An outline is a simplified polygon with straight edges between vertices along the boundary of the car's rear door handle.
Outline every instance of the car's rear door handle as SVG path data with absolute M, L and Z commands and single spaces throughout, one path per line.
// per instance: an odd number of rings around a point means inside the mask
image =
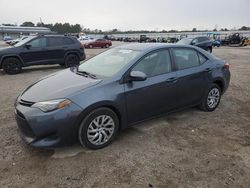
M 173 83 L 177 82 L 178 78 L 177 77 L 173 77 L 168 79 L 165 81 L 168 83 Z

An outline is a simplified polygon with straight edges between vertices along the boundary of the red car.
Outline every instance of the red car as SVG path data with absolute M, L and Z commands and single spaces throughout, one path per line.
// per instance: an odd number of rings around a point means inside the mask
M 98 47 L 105 48 L 103 47 L 108 48 L 111 46 L 112 46 L 112 42 L 110 40 L 104 39 L 96 39 L 94 40 L 87 42 L 89 43 L 84 44 L 85 49 L 86 48 L 91 48 Z

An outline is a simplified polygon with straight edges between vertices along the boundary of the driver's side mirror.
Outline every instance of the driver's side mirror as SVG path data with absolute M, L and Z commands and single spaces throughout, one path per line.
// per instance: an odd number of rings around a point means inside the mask
M 140 71 L 131 71 L 129 75 L 129 81 L 145 81 L 147 78 L 146 74 Z
M 25 44 L 25 46 L 24 47 L 28 49 L 32 46 L 29 44 Z

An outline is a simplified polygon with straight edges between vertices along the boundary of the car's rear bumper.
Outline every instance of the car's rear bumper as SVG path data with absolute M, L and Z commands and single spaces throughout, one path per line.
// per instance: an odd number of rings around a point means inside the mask
M 71 145 L 76 143 L 78 134 L 78 118 L 82 110 L 82 109 L 73 103 L 69 107 L 51 112 L 45 113 L 40 110 L 36 108 L 29 107 L 18 104 L 15 110 L 15 116 L 17 124 L 19 128 L 21 137 L 23 138 L 25 142 L 32 146 L 37 147 L 42 147 L 51 148 L 60 146 L 65 145 Z

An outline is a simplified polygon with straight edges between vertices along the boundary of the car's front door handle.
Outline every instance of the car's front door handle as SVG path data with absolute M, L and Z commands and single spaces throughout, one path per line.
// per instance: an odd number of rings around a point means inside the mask
M 177 82 L 178 78 L 177 77 L 173 77 L 168 79 L 165 81 L 168 83 L 173 83 Z
M 209 72 L 212 71 L 212 68 L 207 68 L 203 71 L 205 72 Z

